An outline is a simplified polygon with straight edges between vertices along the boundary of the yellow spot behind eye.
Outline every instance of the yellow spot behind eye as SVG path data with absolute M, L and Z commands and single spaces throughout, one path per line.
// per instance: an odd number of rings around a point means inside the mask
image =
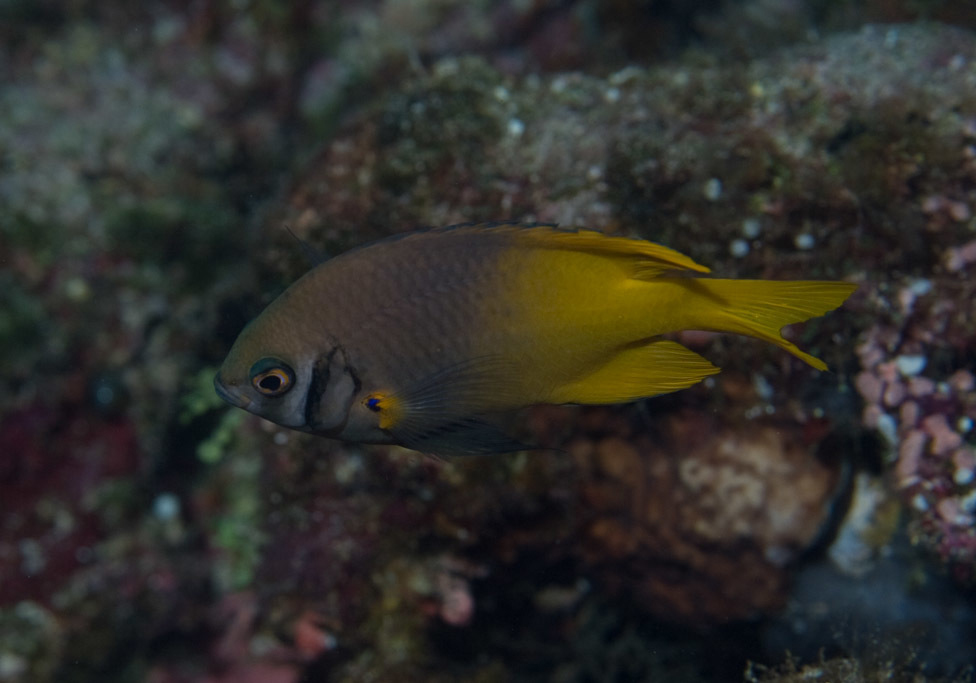
M 379 417 L 379 427 L 384 430 L 388 430 L 393 428 L 399 423 L 403 416 L 404 407 L 402 401 L 390 393 L 380 392 L 375 392 L 366 397 L 363 402 L 366 407 L 370 410 L 377 413 Z

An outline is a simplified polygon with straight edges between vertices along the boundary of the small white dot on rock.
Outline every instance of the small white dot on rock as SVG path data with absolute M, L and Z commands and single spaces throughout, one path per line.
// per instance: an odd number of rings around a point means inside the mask
M 794 242 L 795 246 L 799 249 L 804 250 L 812 249 L 815 245 L 815 239 L 810 233 L 801 233 L 795 237 Z
M 156 518 L 162 521 L 168 521 L 173 519 L 180 513 L 180 502 L 178 497 L 171 493 L 162 493 L 153 501 L 153 513 Z
M 81 278 L 76 277 L 68 280 L 65 285 L 65 291 L 68 298 L 75 302 L 85 301 L 90 298 L 91 291 L 86 281 Z
M 922 278 L 913 281 L 909 286 L 910 291 L 917 296 L 922 296 L 930 292 L 932 288 L 932 284 L 930 280 Z
M 109 386 L 103 384 L 97 387 L 95 391 L 95 399 L 98 404 L 102 406 L 108 406 L 115 400 L 115 391 Z
M 710 201 L 716 201 L 721 197 L 723 189 L 721 181 L 716 178 L 711 178 L 706 181 L 703 187 L 703 193 L 705 198 Z
M 742 239 L 736 239 L 731 242 L 729 248 L 730 253 L 733 257 L 740 258 L 744 257 L 749 253 L 750 249 L 748 242 Z
M 897 424 L 894 418 L 890 415 L 886 413 L 882 413 L 877 420 L 877 428 L 880 433 L 887 443 L 894 445 L 898 442 L 897 428 Z
M 898 371 L 904 376 L 914 376 L 919 374 L 926 367 L 927 359 L 924 355 L 900 355 L 895 360 Z

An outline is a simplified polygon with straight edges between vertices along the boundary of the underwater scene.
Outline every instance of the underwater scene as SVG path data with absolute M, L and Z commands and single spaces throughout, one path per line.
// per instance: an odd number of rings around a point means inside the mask
M 108 0 L 0 0 L 0 683 L 293 683 L 960 682 L 976 680 L 976 2 L 941 0 Z

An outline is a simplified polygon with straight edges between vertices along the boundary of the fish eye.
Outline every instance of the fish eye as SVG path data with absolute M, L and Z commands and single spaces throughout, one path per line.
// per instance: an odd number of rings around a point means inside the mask
M 287 392 L 294 383 L 294 372 L 286 363 L 274 358 L 264 358 L 253 365 L 250 372 L 250 380 L 254 388 L 264 396 L 273 397 L 279 396 Z

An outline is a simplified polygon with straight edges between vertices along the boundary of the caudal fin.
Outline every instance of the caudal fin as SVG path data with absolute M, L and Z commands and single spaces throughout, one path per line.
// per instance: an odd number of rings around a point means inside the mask
M 692 288 L 701 293 L 706 303 L 707 314 L 702 319 L 708 321 L 704 329 L 748 335 L 764 340 L 781 347 L 818 370 L 827 370 L 826 364 L 782 337 L 781 330 L 784 326 L 805 321 L 822 315 L 840 306 L 857 288 L 856 284 L 839 281 L 786 281 L 695 279 Z

